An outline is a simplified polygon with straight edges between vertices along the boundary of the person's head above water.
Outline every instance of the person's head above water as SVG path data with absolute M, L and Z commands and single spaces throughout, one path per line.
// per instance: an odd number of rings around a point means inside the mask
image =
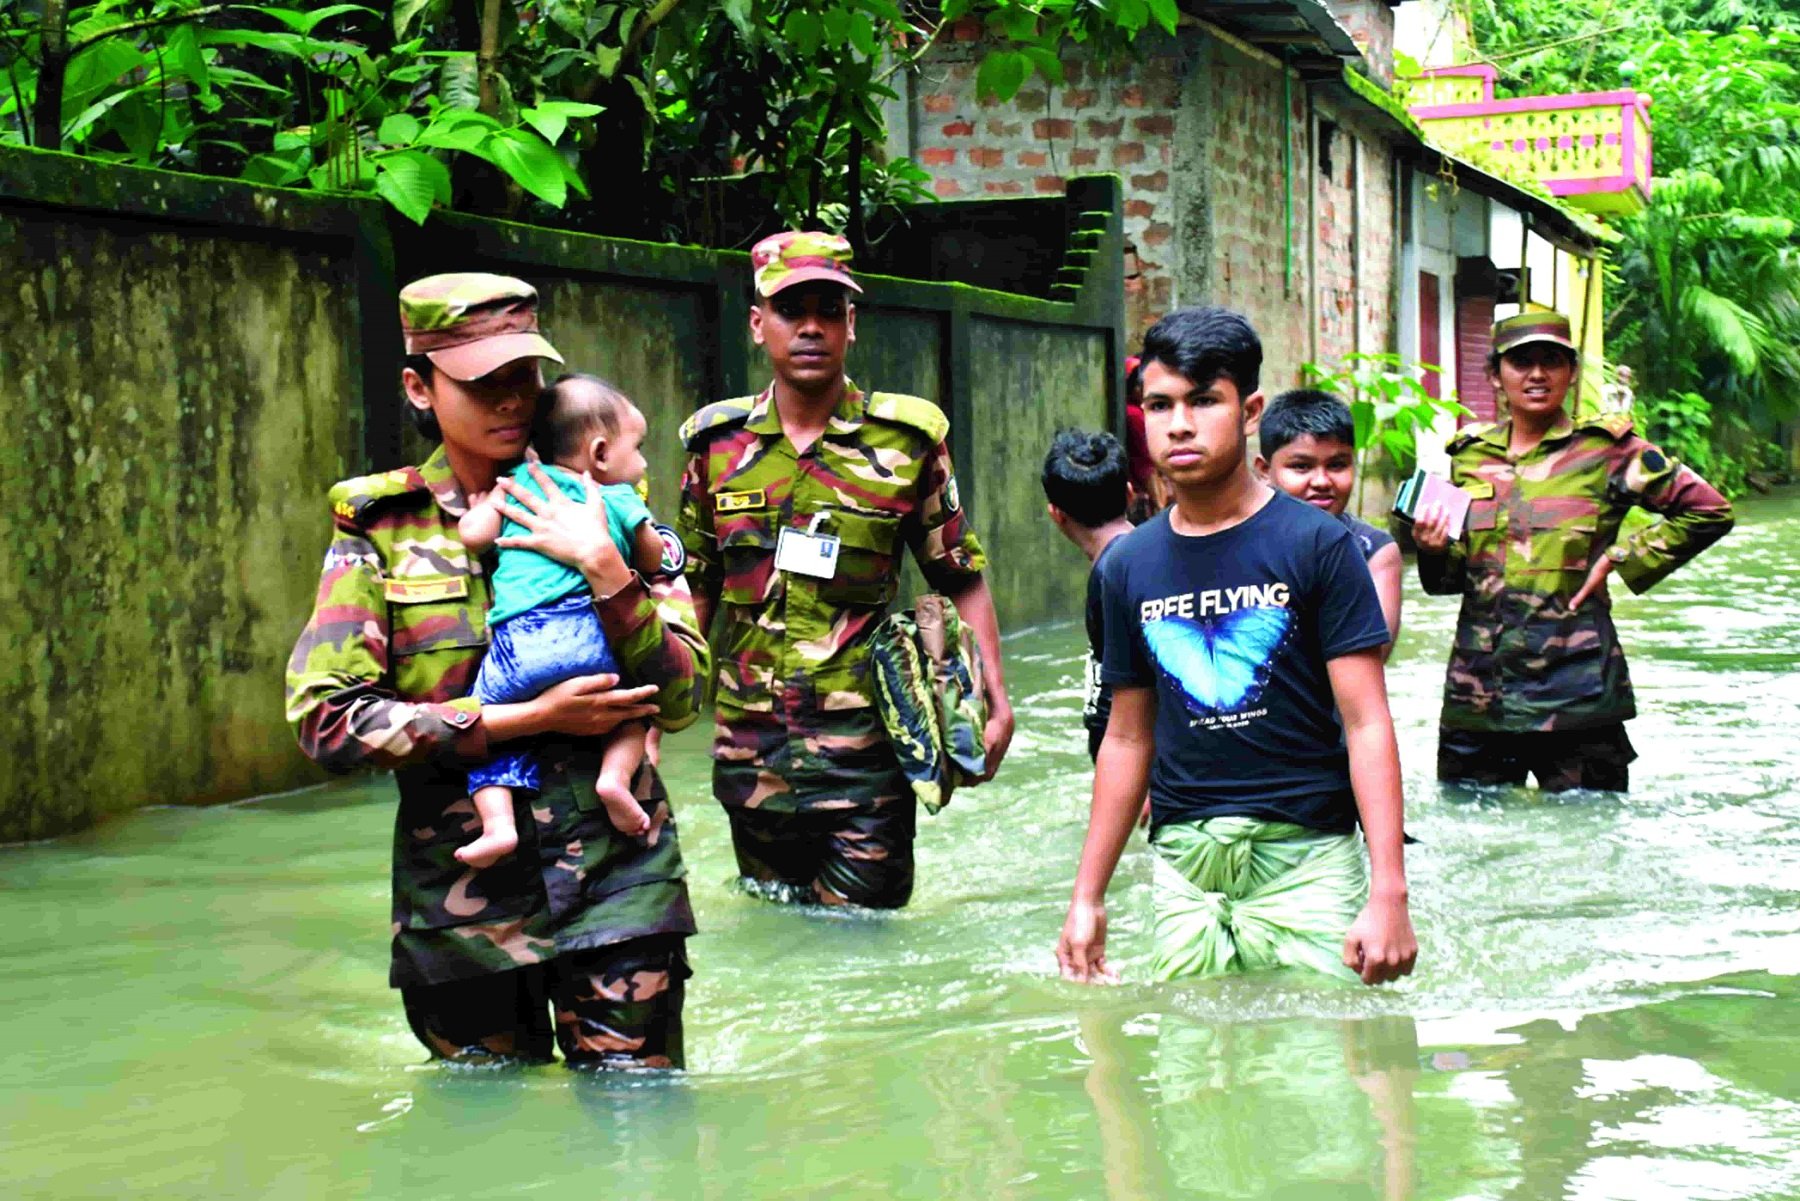
M 1142 357 L 1143 403 L 1146 439 L 1155 467 L 1175 486 L 1206 486 L 1224 481 L 1244 465 L 1247 436 L 1254 431 L 1264 400 L 1258 388 L 1262 355 L 1260 340 L 1250 323 L 1238 313 L 1211 305 L 1177 310 L 1158 321 L 1145 335 Z
M 1265 408 L 1258 425 L 1260 452 L 1255 465 L 1275 487 L 1334 515 L 1341 514 L 1347 506 L 1355 478 L 1355 436 L 1353 415 L 1348 405 L 1330 392 L 1299 388 L 1278 394 Z
M 863 291 L 850 274 L 851 247 L 845 238 L 821 232 L 788 231 L 760 240 L 751 250 L 755 300 L 749 316 L 753 339 L 766 350 L 778 379 L 801 394 L 828 391 L 842 381 L 845 353 L 855 337 L 855 310 L 850 294 Z
M 432 275 L 407 285 L 400 293 L 399 305 L 406 357 L 401 379 L 411 413 L 420 431 L 432 441 L 451 440 L 458 446 L 497 461 L 518 457 L 529 440 L 533 406 L 542 384 L 542 361 L 562 362 L 561 356 L 538 329 L 536 289 L 522 280 L 483 272 Z
M 555 378 L 538 399 L 532 442 L 541 459 L 592 477 L 600 483 L 636 484 L 648 470 L 641 449 L 648 425 L 642 413 L 620 389 L 600 377 L 583 373 L 568 373 Z
M 1041 481 L 1052 519 L 1060 526 L 1065 520 L 1091 530 L 1124 518 L 1127 507 L 1128 466 L 1124 449 L 1112 434 L 1064 428 L 1056 433 L 1042 466 Z

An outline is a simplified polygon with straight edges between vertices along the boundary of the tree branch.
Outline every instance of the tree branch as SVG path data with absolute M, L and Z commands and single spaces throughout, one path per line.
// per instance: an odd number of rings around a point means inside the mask
M 68 46 L 67 53 L 69 58 L 92 45 L 111 37 L 126 33 L 136 32 L 165 25 L 196 21 L 241 6 L 221 3 L 184 11 L 122 23 L 96 32 Z
M 682 0 L 661 0 L 654 7 L 648 10 L 622 49 L 620 61 L 621 65 L 632 60 L 643 42 L 654 29 L 681 5 Z

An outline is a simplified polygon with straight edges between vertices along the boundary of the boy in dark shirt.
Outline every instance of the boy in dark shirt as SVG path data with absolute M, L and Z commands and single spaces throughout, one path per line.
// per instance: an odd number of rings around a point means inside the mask
M 1084 666 L 1085 688 L 1083 718 L 1091 758 L 1097 755 L 1111 709 L 1111 689 L 1100 682 L 1103 630 L 1100 600 L 1100 569 L 1117 540 L 1134 528 L 1126 516 L 1129 500 L 1126 452 L 1113 435 L 1066 428 L 1057 432 L 1043 464 L 1041 479 L 1049 517 L 1060 533 L 1083 553 L 1093 567 L 1088 579 L 1085 620 L 1089 646 Z
M 1320 390 L 1300 389 L 1280 393 L 1269 403 L 1259 422 L 1259 453 L 1254 464 L 1258 474 L 1279 489 L 1339 519 L 1354 536 L 1374 582 L 1389 635 L 1383 658 L 1391 653 L 1401 625 L 1401 555 L 1392 536 L 1346 512 L 1356 479 L 1355 426 L 1349 406 L 1332 394 Z
M 1377 984 L 1410 973 L 1417 952 L 1407 907 L 1398 754 L 1386 699 L 1381 653 L 1388 636 L 1372 583 L 1351 533 L 1336 518 L 1258 482 L 1251 473 L 1246 443 L 1262 412 L 1260 342 L 1246 320 L 1224 309 L 1200 308 L 1172 312 L 1147 333 L 1143 354 L 1146 436 L 1154 462 L 1173 488 L 1175 504 L 1118 543 L 1101 574 L 1104 621 L 1102 681 L 1114 687 L 1113 711 L 1098 756 L 1089 828 L 1057 954 L 1063 975 L 1078 981 L 1108 980 L 1104 896 L 1146 786 L 1151 797 L 1155 913 L 1152 975 L 1159 979 L 1278 966 L 1304 966 Z M 1359 819 L 1367 842 L 1367 864 L 1355 833 Z

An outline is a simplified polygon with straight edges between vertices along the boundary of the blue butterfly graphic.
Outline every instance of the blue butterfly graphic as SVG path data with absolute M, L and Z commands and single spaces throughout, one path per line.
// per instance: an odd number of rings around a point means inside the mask
M 1277 607 L 1246 607 L 1210 620 L 1198 621 L 1178 616 L 1167 616 L 1142 626 L 1145 640 L 1161 671 L 1183 694 L 1188 710 L 1197 717 L 1210 717 L 1241 710 L 1257 703 L 1268 680 L 1273 662 L 1294 624 L 1290 610 Z

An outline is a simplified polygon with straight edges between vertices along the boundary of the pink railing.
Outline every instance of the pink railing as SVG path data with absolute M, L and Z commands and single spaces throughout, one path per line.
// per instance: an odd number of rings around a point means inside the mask
M 1552 193 L 1592 212 L 1617 215 L 1636 211 L 1648 200 L 1652 167 L 1649 98 L 1633 91 L 1620 91 L 1493 99 L 1494 68 L 1483 64 L 1433 69 L 1408 82 L 1409 111 L 1433 141 L 1453 152 L 1472 157 L 1506 175 L 1538 180 Z

